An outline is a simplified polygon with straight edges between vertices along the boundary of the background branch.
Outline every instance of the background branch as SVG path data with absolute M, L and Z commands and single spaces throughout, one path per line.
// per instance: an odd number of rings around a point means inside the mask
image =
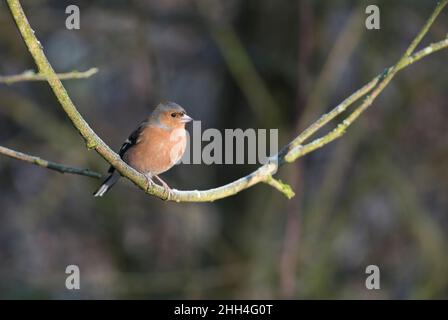
M 96 178 L 101 178 L 102 174 L 86 169 L 71 167 L 58 163 L 46 160 L 39 157 L 30 155 L 20 152 L 1 146 L 0 147 L 0 153 L 11 158 L 23 161 L 30 163 L 52 170 L 57 171 L 61 173 L 65 173 L 76 174 Z
M 20 74 L 5 76 L 0 76 L 0 83 L 10 84 L 18 82 L 31 81 L 46 81 L 46 77 L 42 74 L 36 73 L 32 70 L 28 70 Z M 78 71 L 74 71 L 65 73 L 57 73 L 56 76 L 61 80 L 84 79 L 90 77 L 98 72 L 98 68 L 91 68 L 82 72 Z
M 217 188 L 201 191 L 180 191 L 174 189 L 172 194 L 168 200 L 163 188 L 159 186 L 148 186 L 145 177 L 122 161 L 116 153 L 106 144 L 97 135 L 83 118 L 74 105 L 64 87 L 48 61 L 39 42 L 30 26 L 21 6 L 18 0 L 8 0 L 9 7 L 24 40 L 39 69 L 39 73 L 45 77 L 64 110 L 76 128 L 85 140 L 89 149 L 94 149 L 107 161 L 117 169 L 120 173 L 142 189 L 153 195 L 166 200 L 199 202 L 216 200 L 233 195 L 260 182 L 264 182 L 274 186 L 278 189 L 284 190 L 286 188 L 278 188 L 278 183 L 272 183 L 271 177 L 277 172 L 279 164 L 292 161 L 331 142 L 342 135 L 347 127 L 351 125 L 363 111 L 368 108 L 389 83 L 398 71 L 429 54 L 446 47 L 446 41 L 435 44 L 425 49 L 417 55 L 410 56 L 448 1 L 444 0 L 439 3 L 425 25 L 397 63 L 351 96 L 328 115 L 323 116 L 289 144 L 278 156 L 278 162 L 274 161 L 264 165 L 250 174 L 226 185 Z M 332 131 L 328 134 L 302 147 L 302 142 L 313 134 L 352 104 L 369 92 L 371 92 L 360 106 Z

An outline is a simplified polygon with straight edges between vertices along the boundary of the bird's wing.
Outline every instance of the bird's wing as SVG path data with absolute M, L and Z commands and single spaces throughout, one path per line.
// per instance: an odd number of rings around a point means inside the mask
M 137 129 L 132 132 L 130 136 L 126 140 L 121 147 L 118 153 L 119 155 L 122 159 L 125 154 L 129 149 L 137 144 L 138 144 L 141 133 L 146 126 L 147 124 L 147 120 L 144 120 Z M 110 173 L 114 172 L 115 168 L 111 165 L 108 171 Z

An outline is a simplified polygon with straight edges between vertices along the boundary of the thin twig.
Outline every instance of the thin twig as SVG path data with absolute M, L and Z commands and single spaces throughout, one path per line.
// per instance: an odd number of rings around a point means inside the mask
M 349 125 L 369 106 L 388 84 L 398 71 L 429 54 L 448 46 L 446 41 L 437 43 L 412 56 L 412 53 L 448 1 L 444 0 L 439 3 L 427 22 L 398 63 L 356 92 L 328 115 L 318 120 L 282 150 L 278 156 L 278 162 L 267 163 L 248 175 L 226 185 L 217 188 L 201 191 L 185 191 L 173 190 L 170 197 L 166 199 L 166 194 L 163 188 L 156 185 L 148 186 L 145 177 L 122 161 L 118 155 L 106 144 L 101 139 L 90 127 L 75 107 L 67 92 L 48 61 L 39 42 L 30 26 L 21 6 L 19 0 L 7 0 L 9 7 L 22 36 L 42 75 L 44 75 L 58 100 L 75 127 L 84 138 L 89 149 L 94 149 L 108 162 L 122 174 L 143 190 L 162 199 L 175 201 L 179 202 L 183 201 L 196 202 L 212 201 L 233 195 L 260 182 L 277 185 L 271 178 L 277 171 L 279 164 L 293 161 L 306 154 L 323 146 L 341 136 Z M 302 146 L 302 142 L 317 131 L 352 104 L 369 92 L 371 93 L 360 106 L 335 129 L 323 137 L 315 140 L 306 145 Z
M 0 147 L 0 154 L 22 161 L 34 164 L 48 169 L 57 171 L 61 173 L 65 173 L 76 174 L 96 178 L 101 178 L 102 174 L 86 169 L 71 167 L 67 166 L 63 164 L 57 163 L 51 161 L 45 160 L 39 157 L 30 155 L 20 152 L 1 146 Z
M 4 76 L 0 76 L 0 83 L 11 84 L 19 82 L 32 81 L 46 81 L 46 77 L 42 74 L 36 73 L 32 70 L 28 70 L 20 74 Z M 98 72 L 98 68 L 91 68 L 83 72 L 75 71 L 64 73 L 56 73 L 57 77 L 61 80 L 84 79 L 90 77 Z

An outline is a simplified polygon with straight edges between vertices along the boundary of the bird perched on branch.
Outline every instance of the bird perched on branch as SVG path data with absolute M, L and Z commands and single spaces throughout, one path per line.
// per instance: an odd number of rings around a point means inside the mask
M 169 187 L 158 175 L 168 170 L 176 164 L 182 157 L 185 151 L 187 143 L 187 134 L 185 128 L 185 124 L 193 120 L 188 116 L 183 108 L 174 102 L 165 102 L 159 104 L 152 113 L 129 137 L 124 143 L 119 151 L 120 157 L 129 165 L 146 176 L 149 185 L 154 183 L 152 178 L 157 178 L 161 183 L 169 195 L 171 191 Z M 120 179 L 120 173 L 111 166 L 108 171 L 108 176 L 103 183 L 94 194 L 95 197 L 102 196 Z

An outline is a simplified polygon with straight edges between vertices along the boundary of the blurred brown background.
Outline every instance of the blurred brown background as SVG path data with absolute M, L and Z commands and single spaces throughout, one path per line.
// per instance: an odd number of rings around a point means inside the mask
M 65 175 L 0 156 L 0 298 L 448 298 L 448 261 L 446 245 L 448 234 L 448 132 L 447 50 L 430 56 L 400 73 L 371 107 L 342 139 L 280 170 L 279 177 L 293 185 L 297 196 L 291 201 L 273 189 L 262 184 L 229 198 L 209 204 L 169 203 L 148 196 L 123 179 L 103 200 L 91 197 L 100 180 L 85 177 Z M 227 0 L 70 1 L 22 0 L 23 7 L 54 68 L 59 72 L 99 67 L 99 73 L 88 79 L 64 81 L 70 96 L 93 129 L 115 150 L 160 100 L 170 99 L 184 106 L 195 119 L 201 119 L 203 128 L 279 128 L 281 147 L 300 131 L 388 66 L 395 63 L 434 9 L 436 1 L 321 1 Z M 94 151 L 87 151 L 80 136 L 74 130 L 45 82 L 31 82 L 0 86 L 0 145 L 59 162 L 105 172 L 108 166 Z M 179 165 L 163 176 L 172 187 L 180 189 L 204 189 L 228 183 L 252 171 L 256 166 L 234 165 Z M 4 1 L 0 5 L 0 75 L 10 75 L 35 67 L 14 23 Z M 81 267 L 81 290 L 71 292 L 65 288 L 65 267 L 71 263 Z M 381 30 L 367 31 L 364 25 L 366 5 L 377 4 L 381 10 Z M 381 269 L 381 291 L 365 289 L 365 268 L 372 263 Z M 81 11 L 81 30 L 65 29 L 65 7 L 76 3 Z M 423 43 L 444 39 L 448 31 L 447 12 L 443 12 Z

